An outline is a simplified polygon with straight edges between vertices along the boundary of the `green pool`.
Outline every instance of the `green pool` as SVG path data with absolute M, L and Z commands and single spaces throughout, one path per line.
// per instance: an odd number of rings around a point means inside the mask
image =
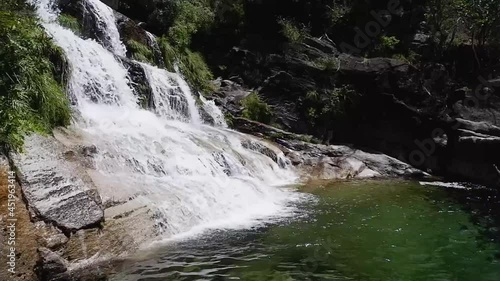
M 400 181 L 354 181 L 348 182 L 318 183 L 304 187 L 303 192 L 313 193 L 315 199 L 297 205 L 297 215 L 289 219 L 247 230 L 214 231 L 198 238 L 162 246 L 142 258 L 129 260 L 118 269 L 112 280 L 139 280 L 143 281 L 162 280 L 315 280 L 446 281 L 500 281 L 500 198 L 497 192 L 485 189 L 473 190 L 427 186 L 421 186 L 418 182 Z

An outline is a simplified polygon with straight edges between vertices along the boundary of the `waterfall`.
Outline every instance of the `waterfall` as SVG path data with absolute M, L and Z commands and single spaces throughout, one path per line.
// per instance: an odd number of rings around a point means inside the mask
M 119 32 L 116 23 L 116 21 L 113 10 L 99 0 L 85 0 L 91 10 L 96 16 L 99 29 L 105 31 L 106 36 L 105 40 L 105 44 L 107 44 L 112 52 L 120 56 L 126 56 L 126 49 L 124 45 L 121 41 Z
M 102 27 L 114 47 L 106 49 L 94 40 L 80 38 L 71 31 L 60 26 L 57 22 L 57 12 L 50 8 L 51 0 L 38 0 L 35 4 L 45 30 L 66 53 L 71 69 L 69 81 L 69 93 L 73 99 L 74 111 L 79 114 L 72 126 L 97 147 L 98 153 L 95 157 L 95 171 L 91 174 L 104 201 L 133 201 L 148 206 L 159 230 L 165 237 L 217 227 L 235 227 L 250 226 L 263 219 L 288 215 L 291 211 L 290 202 L 299 199 L 298 194 L 276 186 L 292 183 L 298 178 L 293 170 L 283 163 L 284 155 L 276 148 L 257 139 L 228 129 L 208 126 L 201 123 L 196 103 L 187 84 L 180 75 L 146 64 L 142 64 L 153 93 L 156 108 L 154 112 L 142 109 L 130 86 L 127 70 L 115 56 L 123 53 L 112 11 L 97 0 L 89 0 L 104 23 Z M 258 143 L 275 156 L 275 160 L 243 143 Z M 223 116 L 213 104 L 202 100 L 213 116 Z
M 214 101 L 212 99 L 211 101 L 207 100 L 201 95 L 200 94 L 200 99 L 203 105 L 204 110 L 209 114 L 214 121 L 214 125 L 218 127 L 222 127 L 226 128 L 228 127 L 223 114 L 221 110 L 216 106 Z
M 143 63 L 141 63 L 153 92 L 154 103 L 156 106 L 156 111 L 159 115 L 178 120 L 185 121 L 189 121 L 195 124 L 199 124 L 201 123 L 199 114 L 194 99 L 190 93 L 188 85 L 184 81 L 177 73 L 170 73 L 165 70 Z

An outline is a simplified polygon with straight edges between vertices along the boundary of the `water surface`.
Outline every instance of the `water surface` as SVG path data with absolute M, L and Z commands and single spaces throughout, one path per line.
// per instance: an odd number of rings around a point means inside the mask
M 426 186 L 422 186 L 415 182 L 397 181 L 356 181 L 319 184 L 307 187 L 304 191 L 314 194 L 316 199 L 299 205 L 300 211 L 295 218 L 246 230 L 221 230 L 208 233 L 198 238 L 168 244 L 151 251 L 145 256 L 125 263 L 111 280 L 253 280 L 257 281 L 274 280 L 405 280 L 496 281 L 500 280 L 499 198 L 498 193 L 490 190 L 472 190 Z

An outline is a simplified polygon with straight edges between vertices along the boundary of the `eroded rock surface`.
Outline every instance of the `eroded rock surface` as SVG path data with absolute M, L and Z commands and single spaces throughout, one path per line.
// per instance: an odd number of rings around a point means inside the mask
M 23 192 L 33 216 L 37 219 L 52 223 L 64 231 L 69 232 L 94 226 L 102 222 L 104 217 L 104 212 L 100 198 L 96 191 L 83 166 L 76 162 L 67 159 L 66 148 L 52 137 L 44 137 L 37 135 L 31 135 L 25 139 L 25 153 L 10 155 L 19 174 Z

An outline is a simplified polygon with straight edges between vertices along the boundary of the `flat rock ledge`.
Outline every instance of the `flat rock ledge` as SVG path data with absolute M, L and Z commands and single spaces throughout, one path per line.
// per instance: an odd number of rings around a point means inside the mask
M 25 151 L 21 153 L 11 153 L 10 158 L 12 163 L 17 170 L 23 193 L 32 217 L 36 220 L 41 220 L 54 225 L 66 233 L 74 232 L 80 229 L 93 227 L 100 224 L 104 218 L 104 210 L 99 196 L 92 182 L 81 164 L 65 154 L 66 148 L 53 137 L 46 137 L 34 134 L 25 138 Z
M 293 165 L 301 172 L 303 180 L 353 179 L 394 177 L 421 178 L 429 176 L 428 174 L 405 163 L 399 160 L 381 153 L 375 152 L 368 152 L 345 145 L 324 145 L 313 142 L 319 142 L 311 136 L 295 134 L 278 129 L 268 125 L 242 118 L 234 118 L 233 126 L 239 131 L 267 139 L 277 144 Z

